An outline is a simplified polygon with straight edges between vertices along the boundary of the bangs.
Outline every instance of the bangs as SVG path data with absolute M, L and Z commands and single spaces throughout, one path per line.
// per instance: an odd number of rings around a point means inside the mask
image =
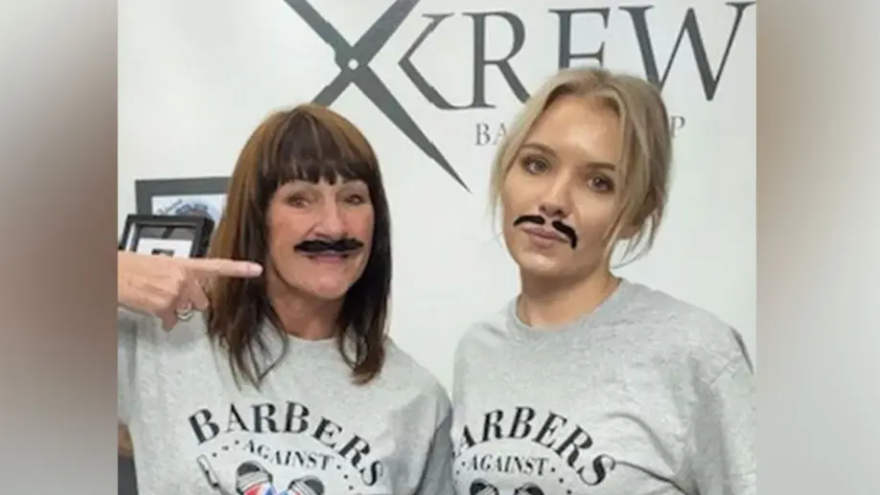
M 292 181 L 306 181 L 316 184 L 322 180 L 334 185 L 337 181 L 362 180 L 369 183 L 376 178 L 377 172 L 374 155 L 365 139 L 355 127 L 335 114 L 320 107 L 296 108 L 287 121 L 279 130 L 279 134 L 274 142 L 274 150 L 263 174 L 263 178 L 277 187 Z

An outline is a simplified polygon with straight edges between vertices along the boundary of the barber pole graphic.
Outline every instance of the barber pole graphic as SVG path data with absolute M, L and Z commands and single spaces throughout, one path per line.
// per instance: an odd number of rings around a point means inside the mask
M 252 487 L 243 492 L 243 495 L 278 495 L 278 493 L 275 489 L 271 484 L 260 484 L 262 485 Z
M 499 495 L 499 491 L 496 487 L 489 483 L 483 480 L 476 480 L 471 483 L 469 495 Z
M 322 482 L 318 479 L 314 477 L 306 477 L 295 480 L 291 482 L 286 493 L 290 495 L 324 495 L 324 487 Z
M 492 484 L 484 480 L 479 479 L 472 482 L 469 491 L 469 495 L 499 495 L 499 490 Z M 545 495 L 545 492 L 538 486 L 532 483 L 528 483 L 512 491 L 514 495 Z
M 270 484 L 261 484 L 263 485 L 254 486 L 249 488 L 245 491 L 240 493 L 244 495 L 279 495 L 275 488 Z
M 287 489 L 279 491 L 274 486 L 272 473 L 257 462 L 249 461 L 240 464 L 236 471 L 236 494 L 241 495 L 324 495 L 325 488 L 321 480 L 312 476 L 303 477 L 291 481 Z M 224 495 L 233 495 L 222 487 L 216 473 L 206 456 L 200 456 L 197 460 L 202 471 L 212 488 Z
M 242 495 L 278 495 L 272 483 L 273 479 L 272 474 L 261 465 L 255 462 L 245 462 L 240 465 L 236 471 L 236 490 Z

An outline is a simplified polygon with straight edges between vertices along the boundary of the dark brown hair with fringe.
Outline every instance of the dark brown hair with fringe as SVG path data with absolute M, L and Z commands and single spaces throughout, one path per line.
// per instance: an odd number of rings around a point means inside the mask
M 242 150 L 229 185 L 225 212 L 214 233 L 208 256 L 258 262 L 265 266 L 269 251 L 267 213 L 270 201 L 280 186 L 290 181 L 302 180 L 314 183 L 323 180 L 333 183 L 340 178 L 362 180 L 368 185 L 375 219 L 372 247 L 364 272 L 346 294 L 337 323 L 338 347 L 358 383 L 367 383 L 380 372 L 385 360 L 384 344 L 392 273 L 390 237 L 390 215 L 377 158 L 371 146 L 356 126 L 334 111 L 314 104 L 304 104 L 287 111 L 272 114 L 257 127 Z M 278 361 L 266 363 L 259 356 L 268 352 L 262 329 L 266 318 L 278 329 L 283 328 L 268 299 L 265 276 L 253 279 L 229 278 L 216 281 L 210 288 L 211 305 L 206 314 L 209 335 L 226 350 L 236 379 L 242 375 L 257 388 Z M 280 339 L 285 345 L 281 357 L 286 353 L 287 339 Z

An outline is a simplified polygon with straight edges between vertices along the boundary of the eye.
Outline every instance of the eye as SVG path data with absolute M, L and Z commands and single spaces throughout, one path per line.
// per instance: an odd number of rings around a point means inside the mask
M 548 163 L 545 159 L 539 157 L 531 156 L 523 158 L 522 163 L 523 167 L 526 172 L 532 175 L 537 175 L 546 172 L 550 167 Z
M 303 208 L 308 206 L 308 199 L 301 195 L 293 195 L 287 198 L 287 202 L 289 205 L 298 208 Z
M 598 192 L 604 193 L 613 192 L 614 190 L 614 183 L 609 177 L 601 176 L 594 176 L 589 179 L 589 184 L 590 188 Z
M 345 201 L 349 204 L 354 205 L 359 205 L 363 204 L 367 202 L 367 196 L 363 194 L 357 193 L 356 194 L 352 194 L 346 197 Z

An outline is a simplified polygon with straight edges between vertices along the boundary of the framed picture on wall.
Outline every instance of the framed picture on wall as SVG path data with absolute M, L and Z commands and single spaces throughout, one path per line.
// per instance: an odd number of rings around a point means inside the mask
M 219 223 L 226 203 L 226 194 L 229 177 L 207 177 L 203 178 L 140 180 L 135 181 L 135 189 L 137 213 L 141 215 L 199 216 L 210 218 L 215 226 Z
M 134 215 L 128 215 L 118 249 L 127 251 L 150 255 L 161 255 L 182 258 L 190 258 L 205 257 L 214 225 L 212 218 L 200 216 L 148 215 Z

